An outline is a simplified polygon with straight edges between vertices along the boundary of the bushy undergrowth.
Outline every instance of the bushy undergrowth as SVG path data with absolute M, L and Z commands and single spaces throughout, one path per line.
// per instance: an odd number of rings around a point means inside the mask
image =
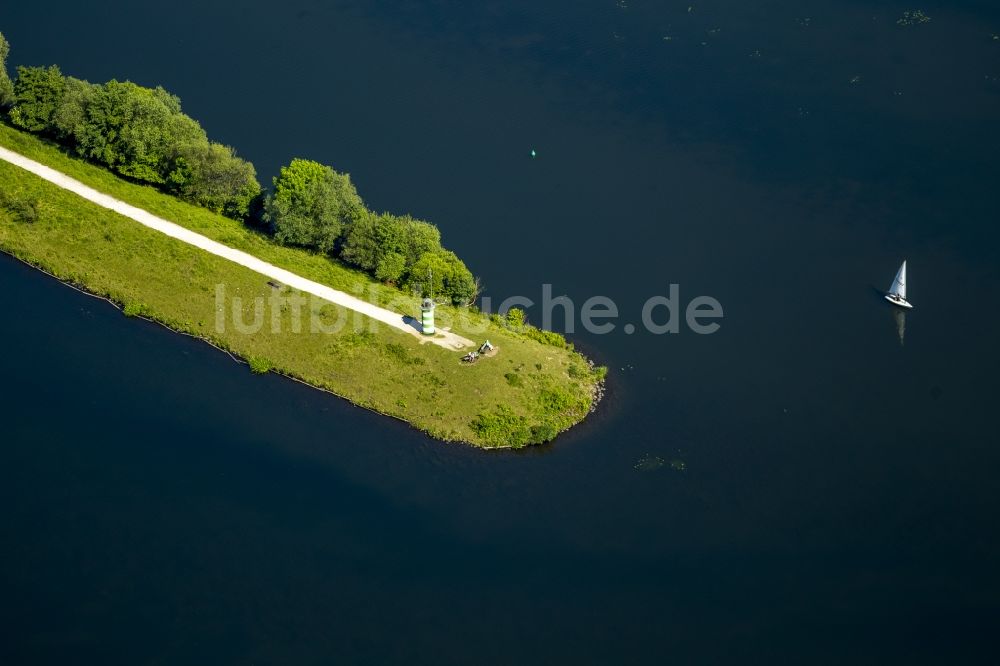
M 0 208 L 4 208 L 14 216 L 18 221 L 31 224 L 37 221 L 39 217 L 39 201 L 35 198 L 16 195 L 8 195 L 0 190 Z

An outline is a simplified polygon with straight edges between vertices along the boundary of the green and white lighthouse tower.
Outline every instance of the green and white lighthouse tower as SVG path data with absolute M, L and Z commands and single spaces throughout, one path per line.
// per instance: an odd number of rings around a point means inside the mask
M 435 305 L 431 298 L 424 298 L 421 307 L 421 313 L 422 333 L 425 335 L 435 335 L 434 310 Z

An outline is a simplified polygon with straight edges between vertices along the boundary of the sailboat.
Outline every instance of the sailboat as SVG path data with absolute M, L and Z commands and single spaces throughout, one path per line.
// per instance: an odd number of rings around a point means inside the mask
M 910 309 L 914 306 L 906 300 L 906 261 L 904 260 L 895 277 L 889 291 L 885 296 L 887 300 L 896 305 L 905 308 Z

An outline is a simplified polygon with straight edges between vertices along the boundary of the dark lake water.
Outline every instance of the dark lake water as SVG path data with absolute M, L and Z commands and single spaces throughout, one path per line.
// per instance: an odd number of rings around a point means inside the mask
M 277 377 L 255 377 L 206 345 L 139 322 L 3 257 L 0 272 L 7 299 L 0 318 L 4 381 L 0 403 L 0 664 L 996 663 L 992 633 L 1000 619 L 998 440 L 996 433 L 1000 276 L 998 209 L 1000 122 L 1000 7 L 989 1 L 923 3 L 929 24 L 897 26 L 906 5 L 856 1 L 655 3 L 643 0 L 285 2 L 15 3 L 0 13 L 0 28 L 12 43 L 11 64 L 60 64 L 67 73 L 97 81 L 114 77 L 167 86 L 216 139 L 236 145 L 267 180 L 293 156 L 314 158 L 351 173 L 370 206 L 430 218 L 497 299 L 518 293 L 539 300 L 543 282 L 580 303 L 596 293 L 614 298 L 625 322 L 636 322 L 643 301 L 677 283 L 683 300 L 710 294 L 726 309 L 720 332 L 706 336 L 576 332 L 573 340 L 610 369 L 609 394 L 597 415 L 547 448 L 491 455 L 430 440 L 406 427 Z M 909 259 L 911 311 L 901 345 L 895 314 L 881 296 L 902 258 Z M 684 462 L 685 469 L 636 470 L 643 455 Z

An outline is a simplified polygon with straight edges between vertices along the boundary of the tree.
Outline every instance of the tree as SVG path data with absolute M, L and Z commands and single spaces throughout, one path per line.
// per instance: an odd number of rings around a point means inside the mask
M 325 253 L 331 253 L 336 247 L 345 228 L 364 216 L 365 208 L 348 175 L 338 173 L 329 167 L 310 160 L 295 159 L 287 166 L 282 168 L 278 177 L 273 180 L 274 189 L 265 206 L 265 217 L 279 242 L 316 249 Z M 374 270 L 373 264 L 368 270 Z
M 9 54 L 9 44 L 1 32 L 0 35 L 0 109 L 4 109 L 14 102 L 14 95 L 13 84 L 10 79 L 6 67 L 6 61 Z
M 468 305 L 476 296 L 476 282 L 470 271 L 453 252 L 440 249 L 435 251 L 425 253 L 411 268 L 408 275 L 408 285 L 412 288 L 419 287 L 424 297 L 448 297 L 455 305 Z
M 248 213 L 251 201 L 260 194 L 261 189 L 252 164 L 237 157 L 232 148 L 215 143 L 195 141 L 177 146 L 174 150 L 171 169 L 166 178 L 168 187 L 180 197 L 217 212 L 239 219 L 245 217 Z
M 386 214 L 380 215 L 366 210 L 357 218 L 346 232 L 341 253 L 341 258 L 363 270 L 371 272 L 375 270 L 378 264 L 381 250 L 377 230 L 380 224 L 384 223 L 382 219 Z
M 454 252 L 443 250 L 442 254 L 445 261 L 451 268 L 445 284 L 447 294 L 455 305 L 467 306 L 475 300 L 478 290 L 478 285 L 474 276 Z
M 429 223 L 412 218 L 407 215 L 399 218 L 403 226 L 404 250 L 408 266 L 413 265 L 423 254 L 441 249 L 441 236 L 437 227 Z
M 388 252 L 380 259 L 375 271 L 375 277 L 382 281 L 395 284 L 402 278 L 406 268 L 406 261 L 405 257 L 397 252 Z
M 385 282 L 421 288 L 425 295 L 448 298 L 455 304 L 469 304 L 479 290 L 474 276 L 455 254 L 442 248 L 440 233 L 434 225 L 411 217 L 368 211 L 348 175 L 311 160 L 295 159 L 273 179 L 273 192 L 264 198 L 252 164 L 238 157 L 231 147 L 211 142 L 199 124 L 182 112 L 180 99 L 161 87 L 146 88 L 128 81 L 111 80 L 101 86 L 63 75 L 58 67 L 19 67 L 17 80 L 11 82 L 5 68 L 9 45 L 0 33 L 0 109 L 9 106 L 9 119 L 20 128 L 54 137 L 83 156 L 122 175 L 156 185 L 174 195 L 228 216 L 266 225 L 277 241 L 334 254 Z
M 445 285 L 447 274 L 450 268 L 438 252 L 427 252 L 411 267 L 408 276 L 408 283 L 411 288 L 419 289 L 422 297 L 437 297 L 445 295 Z
M 388 255 L 400 255 L 403 259 L 404 272 L 415 264 L 423 254 L 440 250 L 440 234 L 437 228 L 428 223 L 416 220 L 409 216 L 397 216 L 387 213 L 376 214 L 368 212 L 355 221 L 345 236 L 341 257 L 345 260 L 364 270 L 377 273 Z M 388 262 L 394 266 L 399 262 L 395 258 Z
M 87 112 L 91 102 L 100 90 L 100 86 L 71 77 L 66 77 L 64 83 L 64 89 L 59 103 L 55 110 L 51 119 L 51 128 L 53 132 L 60 141 L 68 145 L 77 146 L 87 122 Z
M 100 86 L 62 75 L 58 67 L 19 69 L 19 76 L 14 88 L 14 107 L 9 115 L 15 124 L 27 130 L 51 135 L 83 156 L 100 163 L 123 175 L 158 185 L 180 197 L 231 217 L 244 218 L 261 191 L 253 165 L 237 157 L 232 148 L 210 142 L 200 125 L 182 112 L 180 99 L 161 87 L 147 88 L 128 82 L 111 81 Z M 6 43 L 0 34 L 0 56 L 6 56 Z
M 113 80 L 100 87 L 87 106 L 86 114 L 87 120 L 78 136 L 79 152 L 90 158 L 103 163 L 124 175 L 152 183 L 163 184 L 174 167 L 171 161 L 177 146 L 194 143 L 207 143 L 207 137 L 197 122 L 180 112 L 179 100 L 162 89 L 147 89 L 128 81 L 122 82 Z
M 396 254 L 403 257 L 404 268 L 408 265 L 405 232 L 400 219 L 388 213 L 377 214 L 366 210 L 358 217 L 347 231 L 344 240 L 341 257 L 345 260 L 366 271 L 375 273 L 387 255 Z
M 11 121 L 17 126 L 32 132 L 48 133 L 53 130 L 52 119 L 61 101 L 65 87 L 65 79 L 56 65 L 48 67 L 18 67 L 18 76 L 14 84 L 14 105 L 9 114 Z

